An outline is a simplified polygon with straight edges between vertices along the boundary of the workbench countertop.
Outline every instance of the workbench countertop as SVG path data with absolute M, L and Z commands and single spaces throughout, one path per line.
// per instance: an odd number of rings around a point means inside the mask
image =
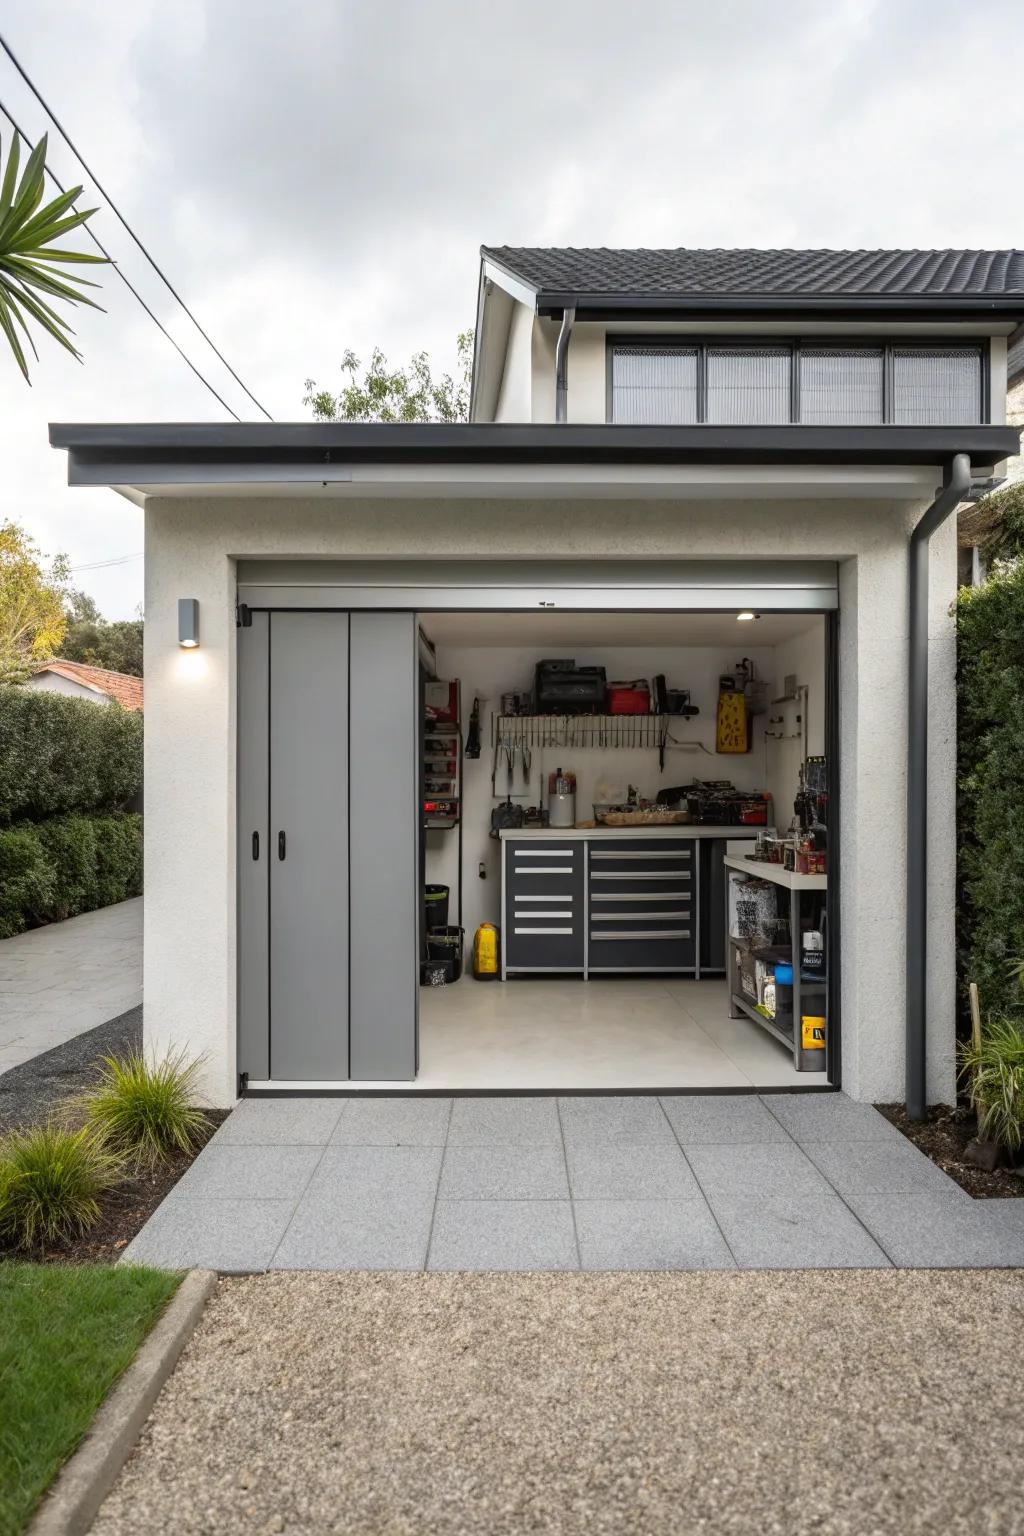
M 769 829 L 762 826 L 699 824 L 682 823 L 673 825 L 612 827 L 604 826 L 567 828 L 531 827 L 501 829 L 499 835 L 502 840 L 558 839 L 562 840 L 577 839 L 616 840 L 637 838 L 654 840 L 700 838 L 723 838 L 752 839 Z

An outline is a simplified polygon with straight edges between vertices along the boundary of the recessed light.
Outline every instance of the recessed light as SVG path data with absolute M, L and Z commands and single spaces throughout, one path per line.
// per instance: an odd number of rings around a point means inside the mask
M 736 615 L 737 621 L 742 622 L 752 621 L 757 619 L 761 616 L 751 611 L 742 611 Z

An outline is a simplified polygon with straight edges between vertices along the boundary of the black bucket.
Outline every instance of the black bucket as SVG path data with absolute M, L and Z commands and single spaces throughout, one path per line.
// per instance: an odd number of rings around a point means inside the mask
M 425 930 L 428 935 L 432 929 L 448 926 L 450 887 L 442 884 L 425 884 L 424 889 Z
M 436 925 L 431 928 L 427 935 L 427 952 L 428 962 L 432 965 L 438 964 L 445 966 L 445 980 L 456 981 L 461 977 L 463 962 L 464 929 L 458 926 Z

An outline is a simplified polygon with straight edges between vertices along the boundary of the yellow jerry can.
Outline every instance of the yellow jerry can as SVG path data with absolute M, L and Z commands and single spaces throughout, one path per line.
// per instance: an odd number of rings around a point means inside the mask
M 473 976 L 479 980 L 497 979 L 499 972 L 499 938 L 498 929 L 491 923 L 485 922 L 478 927 L 474 936 L 473 951 Z

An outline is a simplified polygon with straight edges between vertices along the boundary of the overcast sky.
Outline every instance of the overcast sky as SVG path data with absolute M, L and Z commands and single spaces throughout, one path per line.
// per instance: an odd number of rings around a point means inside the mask
M 305 0 L 288 5 L 257 0 L 5 0 L 2 29 L 16 54 L 151 251 L 248 386 L 278 420 L 302 420 L 305 377 L 333 386 L 345 347 L 363 356 L 378 342 L 395 362 L 422 348 L 450 368 L 456 332 L 473 323 L 479 244 L 1011 247 L 1022 243 L 1019 150 L 1024 141 L 1024 99 L 1015 72 L 1024 51 L 1024 7 L 1016 0 L 757 0 L 653 0 L 633 8 L 619 0 Z M 104 314 L 78 313 L 82 367 L 44 340 L 30 390 L 0 353 L 0 514 L 26 524 L 47 552 L 65 551 L 78 566 L 142 551 L 142 514 L 112 492 L 67 490 L 65 458 L 47 446 L 48 421 L 229 420 L 113 274 L 103 274 Z M 243 420 L 257 414 L 190 326 L 109 213 L 99 212 L 94 227 L 154 309 Z M 142 561 L 76 575 L 110 618 L 130 616 L 142 598 Z M 0 100 L 35 142 L 46 118 L 6 59 L 0 56 Z M 63 181 L 87 180 L 52 128 L 50 161 Z

